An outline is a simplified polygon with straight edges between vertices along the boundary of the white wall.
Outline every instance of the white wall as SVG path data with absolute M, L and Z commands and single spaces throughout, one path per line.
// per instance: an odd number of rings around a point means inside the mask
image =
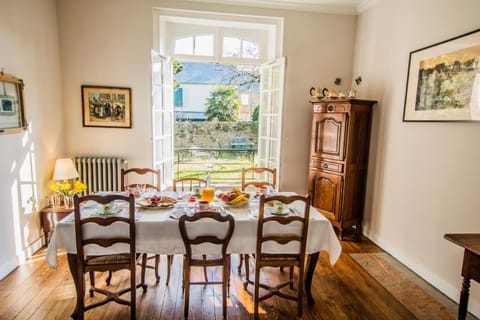
M 58 5 L 64 87 L 64 104 L 66 111 L 66 124 L 69 129 L 66 134 L 69 154 L 119 155 L 127 158 L 130 166 L 151 166 L 150 83 L 150 49 L 152 45 L 152 7 L 169 8 L 280 17 L 285 17 L 284 52 L 287 58 L 285 97 L 285 119 L 281 177 L 281 188 L 306 193 L 306 180 L 308 169 L 309 137 L 311 108 L 308 90 L 311 86 L 333 86 L 334 77 L 342 77 L 346 88 L 350 86 L 356 18 L 351 16 L 305 13 L 229 6 L 211 5 L 182 1 L 88 0 L 60 0 Z M 81 84 L 114 85 L 132 87 L 133 129 L 82 128 L 81 119 L 81 101 L 80 88 Z
M 63 100 L 65 115 L 67 150 L 69 156 L 86 155 L 111 156 L 121 156 L 129 160 L 129 166 L 152 166 L 151 136 L 150 53 L 152 38 L 152 11 L 150 1 L 122 0 L 83 1 L 69 0 L 58 0 L 57 4 L 64 91 Z M 92 85 L 130 87 L 132 91 L 132 129 L 82 127 L 82 108 L 81 85 Z
M 369 166 L 368 186 L 364 230 L 367 236 L 449 296 L 458 301 L 461 284 L 461 270 L 463 249 L 443 239 L 445 233 L 479 232 L 480 218 L 479 212 L 478 179 L 480 175 L 480 151 L 477 139 L 480 135 L 480 123 L 402 123 L 409 53 L 413 51 L 479 28 L 480 1 L 474 0 L 443 1 L 433 0 L 382 0 L 374 7 L 360 15 L 357 28 L 354 75 L 361 75 L 363 79 L 360 89 L 360 96 L 380 101 L 374 111 L 373 140 Z M 472 282 L 469 310 L 480 316 L 480 292 L 478 284 Z
M 59 47 L 55 4 L 54 0 L 1 0 L 0 5 L 0 67 L 4 68 L 6 73 L 23 79 L 25 84 L 24 94 L 26 118 L 30 125 L 28 131 L 16 134 L 0 135 L 0 149 L 2 153 L 0 160 L 0 279 L 9 272 L 25 257 L 41 245 L 39 240 L 40 234 L 38 208 L 45 206 L 44 196 L 49 194 L 47 186 L 52 174 L 54 159 L 63 152 L 61 89 Z

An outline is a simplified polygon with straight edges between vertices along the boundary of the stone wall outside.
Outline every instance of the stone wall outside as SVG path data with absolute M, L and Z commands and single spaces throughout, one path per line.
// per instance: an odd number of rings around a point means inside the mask
M 175 121 L 174 142 L 175 149 L 180 148 L 231 148 L 231 142 L 238 141 L 247 142 L 257 146 L 258 126 L 258 122 L 248 121 L 227 122 L 211 121 L 200 121 L 196 122 L 190 121 Z

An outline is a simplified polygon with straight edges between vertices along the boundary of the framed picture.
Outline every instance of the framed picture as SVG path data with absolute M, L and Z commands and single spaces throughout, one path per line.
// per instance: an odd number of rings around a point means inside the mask
M 404 122 L 415 121 L 444 122 L 457 121 L 480 121 L 480 29 L 415 51 L 410 53 L 406 93 L 403 118 Z
M 25 117 L 23 98 L 23 89 L 24 85 L 22 80 L 18 78 L 0 73 L 0 133 L 15 133 L 26 129 L 27 125 Z
M 82 104 L 83 126 L 86 127 L 99 127 L 122 128 L 132 128 L 131 115 L 131 89 L 122 87 L 112 87 L 98 86 L 82 85 Z

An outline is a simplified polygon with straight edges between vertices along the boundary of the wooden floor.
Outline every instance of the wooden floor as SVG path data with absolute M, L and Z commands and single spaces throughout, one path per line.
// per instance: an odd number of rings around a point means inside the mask
M 351 319 L 414 319 L 416 318 L 350 257 L 347 253 L 368 252 L 378 252 L 383 251 L 367 240 L 363 238 L 360 242 L 342 241 L 343 252 L 337 263 L 331 267 L 326 253 L 322 253 L 316 268 L 311 292 L 316 302 L 312 307 L 305 304 L 303 319 L 327 319 L 332 320 Z M 47 265 L 44 259 L 45 250 L 41 250 L 30 260 L 18 268 L 0 282 L 0 319 L 69 319 L 75 303 L 75 291 L 64 253 L 60 256 L 58 269 L 54 270 Z M 147 270 L 148 291 L 143 295 L 141 288 L 137 292 L 137 319 L 183 319 L 183 301 L 181 283 L 182 260 L 180 256 L 175 257 L 169 287 L 165 286 L 165 273 L 166 257 L 161 256 L 162 277 L 160 283 L 156 285 L 152 270 Z M 221 286 L 192 286 L 189 319 L 222 319 Z M 236 268 L 239 257 L 235 254 L 232 258 L 231 287 L 228 302 L 228 319 L 253 319 L 253 307 L 252 290 L 244 291 L 242 284 L 244 274 L 238 275 Z M 261 319 L 296 319 L 296 304 L 280 298 L 273 298 L 260 303 Z M 86 319 L 129 319 L 129 307 L 112 303 L 86 312 Z M 128 283 L 126 273 L 116 272 L 112 281 L 112 286 L 124 285 Z M 270 269 L 265 278 L 268 283 L 286 275 L 278 269 Z M 208 277 L 217 276 L 219 270 L 212 269 Z M 96 283 L 104 283 L 102 278 Z

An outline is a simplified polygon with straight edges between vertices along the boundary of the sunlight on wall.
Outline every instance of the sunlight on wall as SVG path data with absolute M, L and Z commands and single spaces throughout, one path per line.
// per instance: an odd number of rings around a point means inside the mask
M 22 151 L 24 158 L 20 165 L 14 160 L 10 169 L 13 179 L 11 187 L 11 197 L 12 207 L 11 209 L 15 240 L 15 250 L 18 260 L 22 262 L 33 253 L 32 244 L 38 239 L 38 232 L 33 232 L 40 228 L 36 214 L 38 210 L 37 202 L 38 194 L 38 190 L 36 178 L 36 172 L 35 149 L 31 139 L 31 125 L 22 137 Z
M 19 208 L 18 203 L 19 196 L 18 193 L 18 181 L 19 180 L 15 179 L 12 184 L 11 194 L 12 198 L 12 207 L 11 209 L 14 226 L 15 244 L 15 251 L 17 255 L 21 255 L 23 250 L 22 249 L 22 242 L 20 220 L 20 215 L 18 209 Z

